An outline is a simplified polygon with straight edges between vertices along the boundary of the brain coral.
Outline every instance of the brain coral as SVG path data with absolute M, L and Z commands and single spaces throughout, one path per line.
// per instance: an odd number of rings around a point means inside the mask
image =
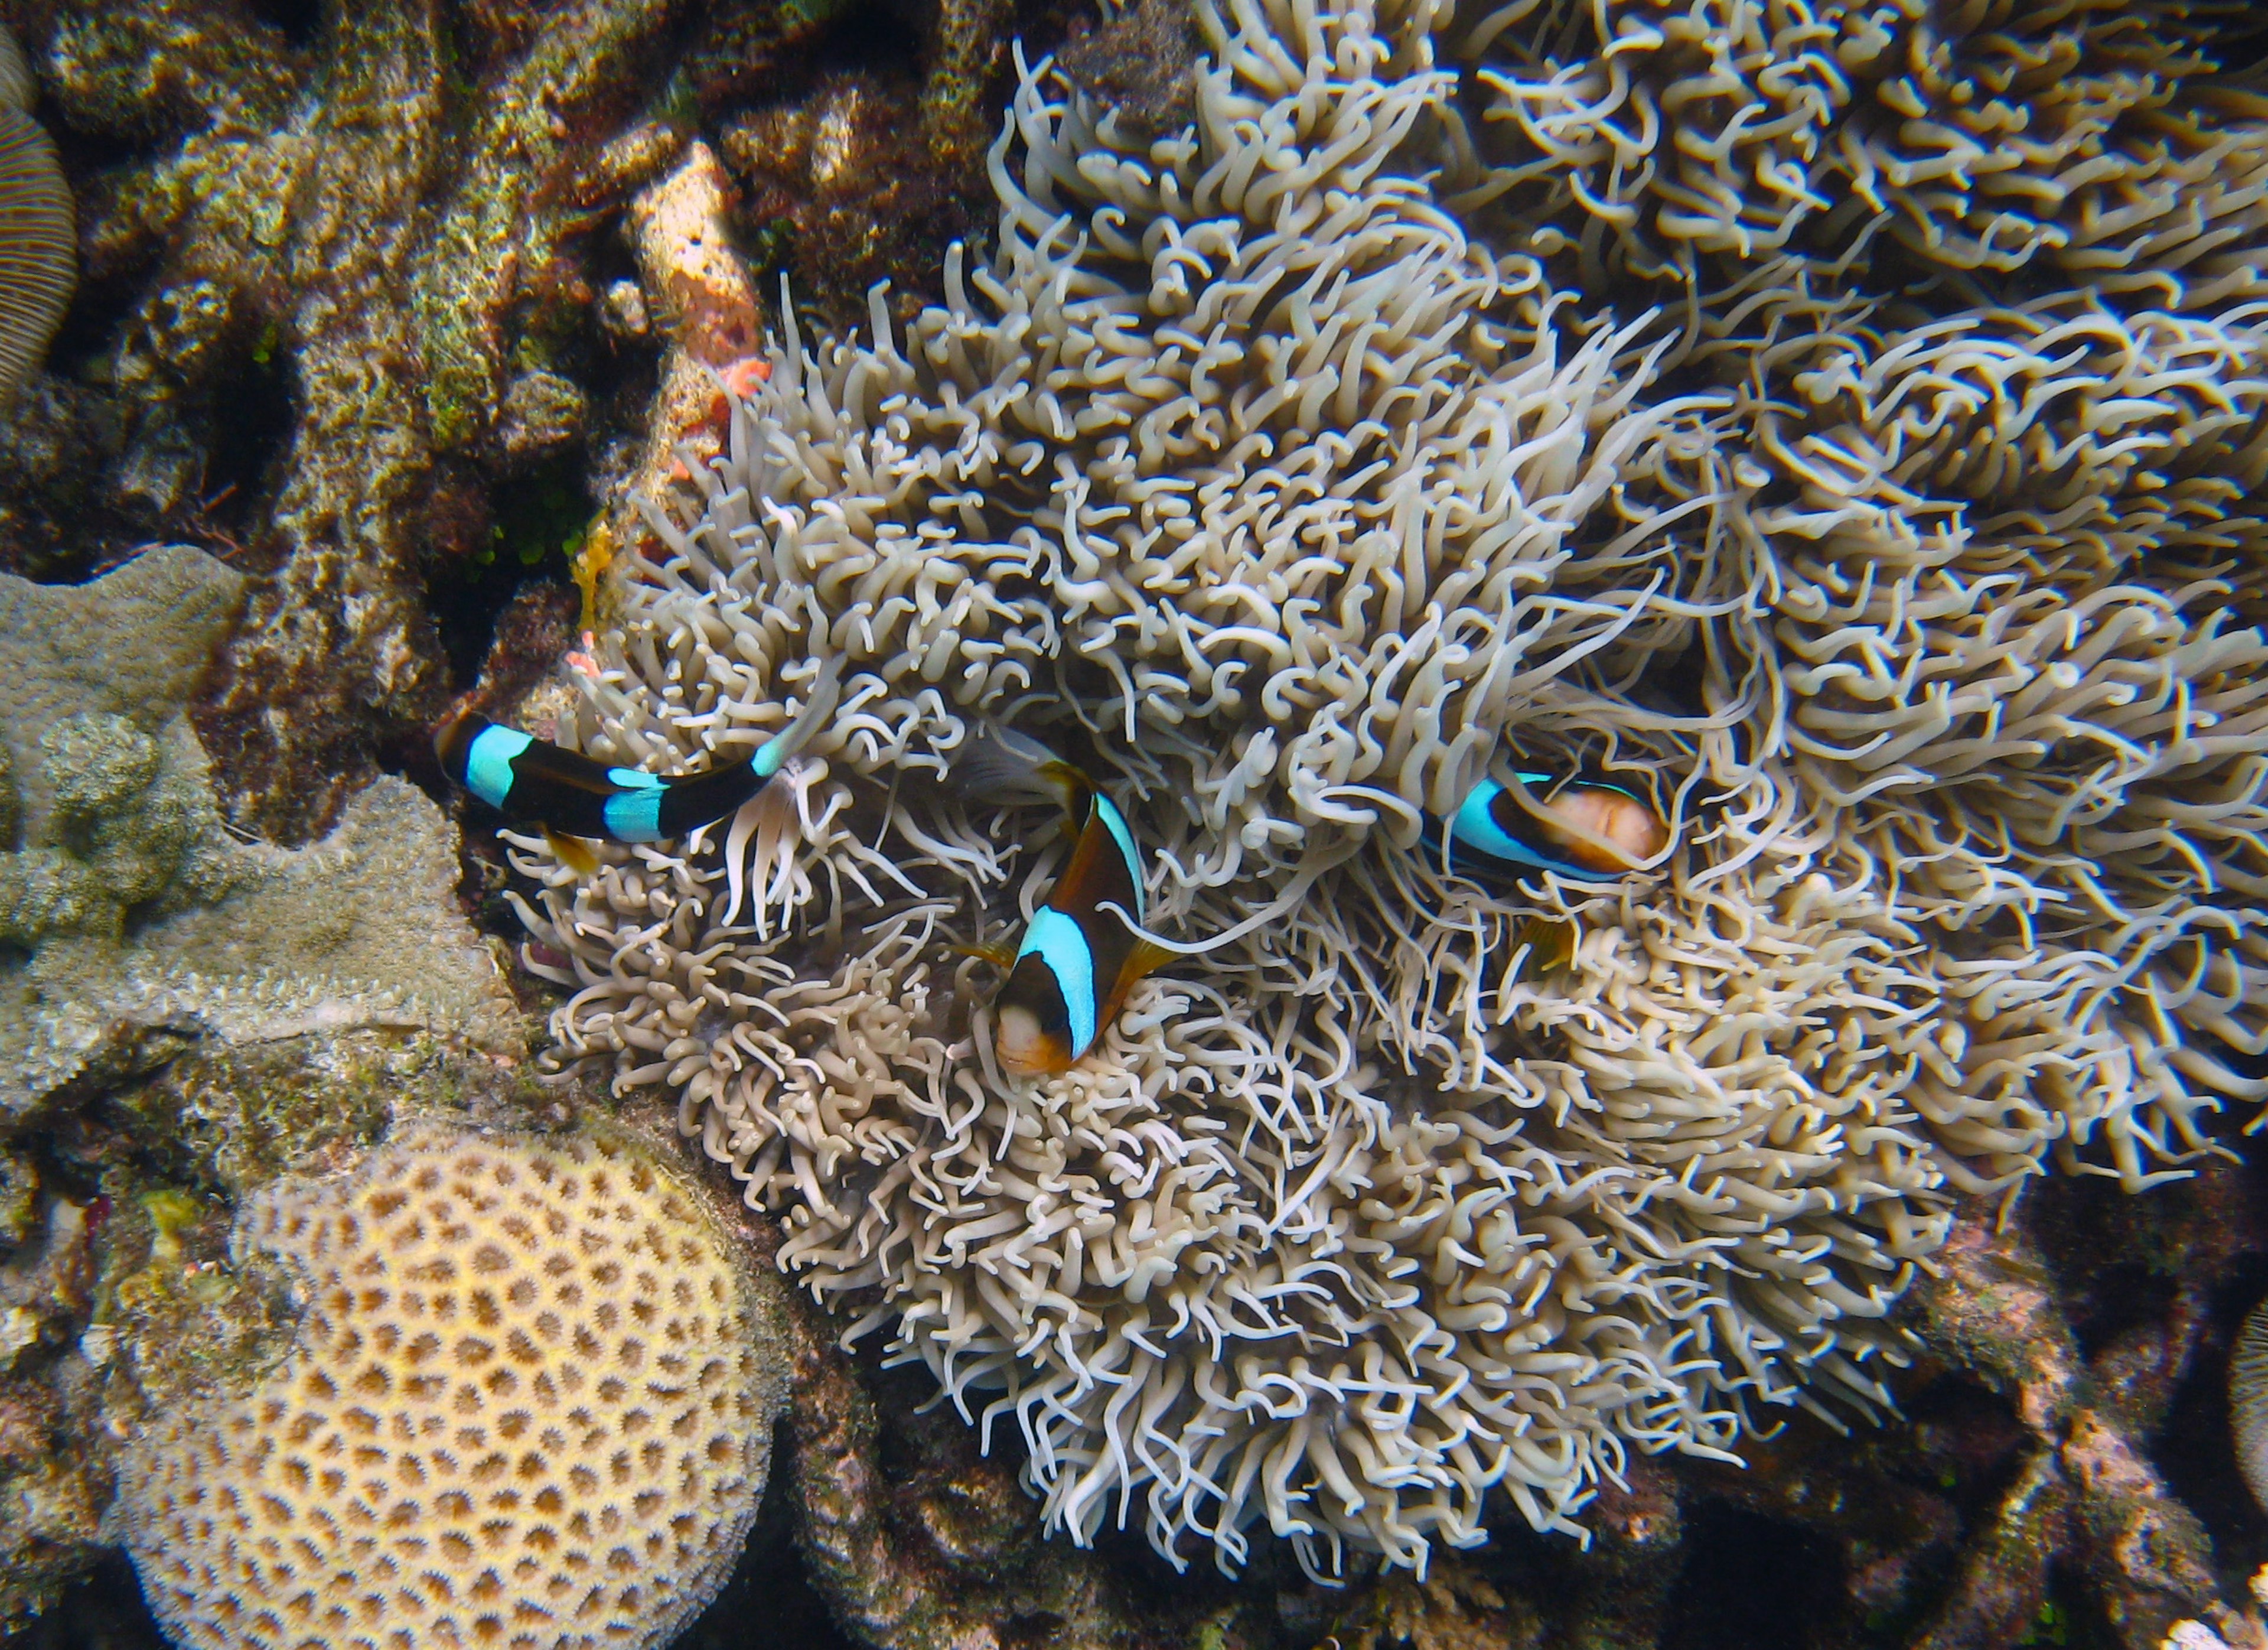
M 690 1196 L 629 1141 L 584 1135 L 550 1141 L 425 1130 L 377 1152 L 350 1184 L 278 1185 L 257 1196 L 240 1214 L 236 1245 L 281 1255 L 297 1268 L 307 1307 L 290 1356 L 253 1384 L 158 1418 L 129 1452 L 121 1486 L 129 1546 L 154 1612 L 180 1643 L 203 1650 L 315 1645 L 342 1647 L 660 1646 L 715 1591 L 735 1560 L 763 1484 L 779 1365 L 767 1324 L 721 1237 Z
M 1669 5 L 1513 5 L 1484 23 L 1406 0 L 1318 8 L 1248 0 L 1206 11 L 1189 125 L 1159 136 L 1027 68 L 993 166 L 1000 227 L 989 261 L 949 260 L 944 304 L 863 343 L 795 335 L 631 582 L 570 737 L 607 758 L 669 772 L 743 751 L 783 726 L 822 658 L 846 660 L 842 711 L 791 773 L 795 830 L 611 850 L 586 878 L 523 843 L 530 962 L 573 992 L 553 1020 L 561 1056 L 677 1092 L 682 1123 L 788 1224 L 782 1257 L 990 1428 L 1012 1419 L 1048 1519 L 1079 1540 L 1138 1515 L 1160 1551 L 1240 1562 L 1261 1521 L 1328 1574 L 1353 1550 L 1421 1568 L 1432 1542 L 1477 1543 L 1498 1491 L 1535 1527 L 1565 1528 L 1630 1447 L 1723 1455 L 1778 1405 L 1867 1411 L 1904 1345 L 1887 1314 L 1949 1226 L 1952 1192 L 2013 1188 L 2051 1156 L 2142 1186 L 2204 1147 L 2199 1114 L 2261 1090 L 2224 1057 L 2268 1048 L 2263 876 L 2257 403 L 2268 332 L 2218 286 L 2148 310 L 2154 283 L 2085 282 L 2042 299 L 1900 279 L 1867 258 L 1889 218 L 1778 223 L 1852 187 L 1799 173 L 1853 93 L 1780 9 L 1729 5 L 1719 83 L 1782 99 L 1784 120 L 1630 81 L 1715 49 Z M 1152 925 L 1194 947 L 1064 1076 L 1011 1081 L 991 1068 L 980 966 L 948 947 L 1013 932 L 1063 862 L 1037 820 L 960 804 L 934 784 L 978 715 L 1011 717 L 1092 763 L 1154 853 Z M 1605 768 L 1652 797 L 1675 835 L 1659 863 L 1621 882 L 1476 887 L 1416 850 L 1422 820 L 1508 757 Z M 1554 151 L 1512 117 L 1552 99 L 1628 113 L 1652 151 L 1595 133 Z M 1689 233 L 1713 120 L 1742 158 L 1722 232 Z M 1826 10 L 1852 41 L 1936 24 L 1889 5 Z M 1794 250 L 1757 284 L 1716 243 L 1768 230 Z M 1648 211 L 1697 253 L 1647 261 Z M 1543 967 L 1536 924 L 1572 947 Z

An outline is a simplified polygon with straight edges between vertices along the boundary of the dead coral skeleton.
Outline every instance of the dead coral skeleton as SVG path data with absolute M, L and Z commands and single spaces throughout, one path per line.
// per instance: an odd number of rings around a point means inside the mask
M 2266 1048 L 2257 877 L 2262 637 L 2212 609 L 2260 578 L 2240 517 L 2257 350 L 2247 314 L 2113 311 L 2097 291 L 1897 330 L 1861 297 L 1747 320 L 1727 291 L 1712 324 L 1743 338 L 1719 391 L 1669 394 L 1662 364 L 1697 357 L 1679 317 L 1579 303 L 1546 243 L 1507 250 L 1488 208 L 1447 44 L 1544 56 L 1551 32 L 1517 5 L 1476 33 L 1403 0 L 1315 11 L 1253 3 L 1208 12 L 1189 128 L 1152 136 L 1027 65 L 993 166 L 1000 232 L 990 262 L 948 261 L 946 302 L 896 329 L 879 297 L 868 342 L 786 336 L 681 508 L 652 512 L 666 556 L 637 567 L 562 739 L 659 772 L 738 755 L 784 726 L 826 658 L 847 660 L 842 711 L 790 777 L 792 832 L 623 849 L 582 879 L 524 840 L 529 964 L 572 992 L 553 1019 L 558 1057 L 676 1093 L 683 1126 L 787 1224 L 781 1257 L 990 1429 L 1014 1421 L 1049 1521 L 1079 1541 L 1136 1517 L 1176 1563 L 1196 1544 L 1233 1568 L 1262 1521 L 1326 1576 L 1359 1551 L 1423 1571 L 1432 1543 L 1477 1543 L 1498 1488 L 1536 1528 L 1565 1529 L 1631 1447 L 1726 1456 L 1778 1405 L 1869 1409 L 1905 1344 L 1885 1316 L 1950 1227 L 1949 1193 L 2014 1186 L 2053 1153 L 2141 1185 L 2203 1149 L 2198 1114 L 2257 1090 L 2207 1047 Z M 1064 1077 L 1010 1082 L 991 1068 L 979 965 L 948 950 L 1029 915 L 1061 861 L 1017 819 L 955 803 L 934 784 L 978 716 L 1007 716 L 1090 748 L 1154 858 L 1150 922 L 1189 953 Z M 1508 756 L 1605 767 L 1648 794 L 1675 834 L 1661 862 L 1622 882 L 1479 888 L 1412 851 L 1421 825 Z M 1591 196 L 1572 150 L 1504 184 Z M 1539 918 L 1577 936 L 1565 967 L 1539 970 L 1522 939 Z M 1604 244 L 1548 194 L 1567 245 Z

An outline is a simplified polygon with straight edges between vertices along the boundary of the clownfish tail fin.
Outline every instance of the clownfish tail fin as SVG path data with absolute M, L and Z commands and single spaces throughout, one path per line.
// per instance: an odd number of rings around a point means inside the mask
M 470 741 L 485 724 L 482 718 L 474 714 L 468 702 L 437 726 L 432 741 L 435 754 L 447 777 L 454 782 L 462 784 L 465 769 L 465 754 Z

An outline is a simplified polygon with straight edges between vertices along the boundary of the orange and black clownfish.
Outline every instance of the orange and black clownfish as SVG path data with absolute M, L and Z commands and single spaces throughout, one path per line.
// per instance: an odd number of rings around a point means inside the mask
M 675 838 L 734 813 L 765 787 L 833 709 L 837 696 L 841 660 L 830 659 L 813 683 L 806 706 L 789 726 L 745 758 L 701 773 L 664 777 L 630 768 L 613 766 L 481 718 L 460 713 L 436 734 L 435 748 L 447 777 L 500 813 L 509 824 L 541 826 L 562 860 L 586 875 L 595 869 L 595 858 L 572 838 L 598 838 L 623 843 L 644 843 Z
M 1028 737 L 994 725 L 978 723 L 949 775 L 957 791 L 971 799 L 1005 805 L 1060 804 L 1077 834 L 1071 858 L 1014 952 L 980 951 L 1009 971 L 994 1003 L 994 1050 L 1003 1069 L 1018 1076 L 1065 1072 L 1087 1053 L 1121 1011 L 1131 986 L 1166 961 L 1169 954 L 1141 939 L 1110 904 L 1132 913 L 1137 924 L 1146 921 L 1145 893 L 1132 833 L 1121 810 L 1079 770 Z
M 1483 881 L 1503 881 L 1543 871 L 1588 882 L 1619 880 L 1660 853 L 1668 842 L 1668 828 L 1643 798 L 1617 782 L 1589 775 L 1520 770 L 1513 776 L 1530 798 L 1528 807 L 1496 779 L 1484 778 L 1473 786 L 1447 821 L 1425 817 L 1422 839 L 1443 866 Z M 1565 965 L 1573 955 L 1577 936 L 1573 924 L 1538 914 L 1526 919 L 1515 939 L 1530 948 L 1531 968 L 1546 971 Z
M 1514 775 L 1536 804 L 1525 808 L 1504 784 L 1486 777 L 1472 787 L 1448 821 L 1425 820 L 1424 839 L 1438 851 L 1444 846 L 1451 867 L 1483 875 L 1512 876 L 1546 871 L 1592 881 L 1620 878 L 1657 855 L 1668 843 L 1668 829 L 1643 798 L 1618 783 L 1599 777 L 1522 770 Z

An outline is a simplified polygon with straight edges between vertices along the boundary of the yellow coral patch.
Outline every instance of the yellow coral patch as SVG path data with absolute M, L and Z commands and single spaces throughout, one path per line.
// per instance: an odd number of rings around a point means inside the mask
M 585 1645 L 590 1622 L 604 1619 L 609 1645 L 658 1646 L 712 1593 L 735 1558 L 762 1487 L 772 1404 L 773 1363 L 747 1284 L 690 1194 L 627 1142 L 579 1138 L 554 1142 L 429 1132 L 380 1151 L 350 1185 L 290 1185 L 247 1205 L 239 1238 L 297 1265 L 307 1307 L 292 1353 L 260 1381 L 158 1417 L 129 1452 L 121 1484 L 129 1544 L 154 1612 L 179 1642 L 205 1650 L 349 1643 L 382 1620 L 390 1644 L 479 1644 L 509 1615 L 518 1646 Z

